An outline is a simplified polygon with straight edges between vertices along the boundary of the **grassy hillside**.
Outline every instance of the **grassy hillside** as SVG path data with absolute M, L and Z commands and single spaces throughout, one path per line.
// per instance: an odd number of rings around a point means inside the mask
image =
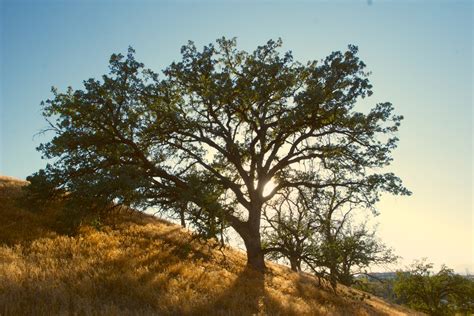
M 26 182 L 0 176 L 0 315 L 48 315 L 52 314 L 87 315 L 120 315 L 124 314 L 155 315 L 392 315 L 412 314 L 409 310 L 396 306 L 354 290 L 341 287 L 341 293 L 337 296 L 323 284 L 319 286 L 317 280 L 310 275 L 293 273 L 288 268 L 268 262 L 269 272 L 263 277 L 245 268 L 245 256 L 242 252 L 231 249 L 218 249 L 205 242 L 194 240 L 189 232 L 175 225 L 137 212 L 121 211 L 104 220 L 104 224 L 100 226 L 82 225 L 77 234 L 70 236 L 60 234 L 59 208 L 37 213 L 24 209 L 18 201 L 23 195 L 21 188 Z

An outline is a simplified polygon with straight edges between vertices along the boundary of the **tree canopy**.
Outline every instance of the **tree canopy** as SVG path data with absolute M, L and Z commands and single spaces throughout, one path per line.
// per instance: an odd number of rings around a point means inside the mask
M 379 103 L 366 113 L 355 111 L 356 101 L 373 93 L 364 64 L 357 56 L 358 48 L 350 44 L 346 52 L 333 52 L 323 60 L 301 63 L 293 60 L 292 52 L 280 53 L 281 40 L 271 40 L 249 53 L 237 49 L 236 40 L 222 38 L 200 50 L 191 42 L 181 48 L 182 60 L 173 63 L 159 75 L 138 62 L 131 47 L 126 56 L 115 54 L 110 58 L 110 72 L 100 80 L 92 79 L 86 80 L 82 89 L 63 92 L 53 89 L 54 97 L 43 103 L 43 115 L 48 121 L 55 137 L 38 148 L 46 158 L 54 160 L 42 173 L 59 188 L 67 191 L 71 199 L 127 205 L 144 209 L 152 205 L 183 212 L 197 208 L 207 216 L 232 227 L 242 238 L 246 246 L 249 266 L 263 271 L 265 266 L 261 238 L 262 209 L 279 193 L 288 188 L 319 190 L 329 189 L 354 191 L 354 196 L 374 204 L 382 191 L 398 194 L 409 194 L 394 174 L 380 171 L 391 162 L 391 153 L 398 140 L 395 134 L 403 117 L 394 114 L 391 103 Z M 264 189 L 271 182 L 276 184 L 267 194 Z

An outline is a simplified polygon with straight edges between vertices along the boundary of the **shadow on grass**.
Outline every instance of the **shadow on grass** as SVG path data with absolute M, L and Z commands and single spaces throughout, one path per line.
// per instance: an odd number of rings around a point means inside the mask
M 301 300 L 289 293 L 285 293 L 283 289 L 277 290 L 278 286 L 272 285 L 274 277 L 281 278 L 281 275 L 274 275 L 270 270 L 264 275 L 247 267 L 237 275 L 237 277 L 233 283 L 227 287 L 216 297 L 211 298 L 207 304 L 195 307 L 188 315 L 302 315 L 329 315 L 332 313 L 325 313 L 321 311 L 325 309 L 324 305 L 334 306 L 334 300 L 331 299 L 332 293 L 323 289 L 318 287 L 313 279 L 307 278 L 295 280 L 297 289 L 297 294 Z M 355 315 L 360 311 L 355 308 L 346 313 L 337 313 L 337 315 Z M 314 309 L 308 306 L 303 306 L 302 301 L 312 301 Z
M 247 315 L 258 314 L 264 310 L 266 301 L 265 288 L 265 278 L 263 274 L 246 267 L 237 277 L 231 286 L 227 287 L 220 293 L 218 297 L 213 297 L 209 299 L 208 304 L 197 306 L 188 314 L 193 315 Z

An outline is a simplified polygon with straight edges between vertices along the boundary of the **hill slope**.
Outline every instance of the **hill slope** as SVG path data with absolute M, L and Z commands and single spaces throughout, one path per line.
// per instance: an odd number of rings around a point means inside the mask
M 34 213 L 22 208 L 17 201 L 22 195 L 21 187 L 26 182 L 0 176 L 0 284 L 0 315 L 34 315 L 59 314 L 104 315 L 136 314 L 145 315 L 341 315 L 405 315 L 414 313 L 399 306 L 394 306 L 374 297 L 369 298 L 361 292 L 341 287 L 341 294 L 337 296 L 310 275 L 294 273 L 284 266 L 268 263 L 269 271 L 264 277 L 245 268 L 245 255 L 241 252 L 227 248 L 220 250 L 209 243 L 194 239 L 190 233 L 176 225 L 137 212 L 121 211 L 113 215 L 100 227 L 83 225 L 77 234 L 69 236 L 58 233 L 55 210 L 44 213 Z

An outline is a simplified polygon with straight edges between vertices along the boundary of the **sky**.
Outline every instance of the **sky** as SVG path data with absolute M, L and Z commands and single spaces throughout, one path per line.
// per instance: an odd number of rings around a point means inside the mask
M 91 77 L 98 78 L 108 71 L 108 59 L 112 53 L 125 53 L 130 45 L 135 48 L 137 59 L 153 70 L 159 71 L 180 58 L 180 47 L 191 39 L 199 48 L 221 37 L 237 37 L 239 48 L 250 51 L 270 39 L 282 38 L 285 50 L 291 50 L 296 60 L 303 62 L 322 59 L 333 51 L 346 49 L 349 43 L 359 46 L 359 55 L 371 72 L 374 95 L 359 106 L 365 108 L 386 101 L 393 103 L 396 113 L 405 116 L 399 134 L 400 142 L 393 155 L 395 161 L 386 171 L 394 171 L 414 194 L 409 197 L 383 196 L 378 205 L 378 236 L 402 257 L 399 267 L 409 264 L 412 260 L 426 257 L 438 267 L 443 263 L 461 273 L 474 272 L 473 159 L 473 1 L 467 1 L 249 1 L 104 1 L 10 1 L 0 0 L 0 174 L 24 178 L 47 164 L 35 149 L 41 142 L 47 142 L 51 136 L 38 134 L 47 125 L 41 115 L 40 102 L 52 97 L 51 86 L 63 91 L 68 87 L 82 88 L 82 81 Z

